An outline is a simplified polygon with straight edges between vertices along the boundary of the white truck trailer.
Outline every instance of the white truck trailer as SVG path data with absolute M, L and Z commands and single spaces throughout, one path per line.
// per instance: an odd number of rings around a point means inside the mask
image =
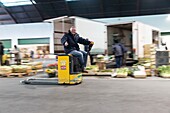
M 54 53 L 60 53 L 64 52 L 63 46 L 60 41 L 63 35 L 69 30 L 71 26 L 75 26 L 77 31 L 81 37 L 86 38 L 95 42 L 94 46 L 93 47 L 93 51 L 99 50 L 103 50 L 101 51 L 97 51 L 98 54 L 103 54 L 105 49 L 106 49 L 105 44 L 107 38 L 105 34 L 106 28 L 104 23 L 99 22 L 84 18 L 74 16 L 70 17 L 64 16 L 62 17 L 46 20 L 44 21 L 47 22 L 51 22 L 53 23 L 54 31 Z M 83 51 L 84 47 L 82 45 L 80 46 Z
M 114 38 L 118 38 L 121 39 L 121 43 L 123 43 L 128 50 L 128 53 L 131 54 L 132 58 L 135 60 L 136 60 L 140 57 L 142 58 L 144 55 L 144 50 L 143 46 L 146 44 L 151 44 L 155 43 L 158 47 L 159 41 L 160 32 L 159 29 L 145 24 L 140 22 L 134 21 L 132 22 L 121 23 L 113 24 L 108 24 L 106 25 L 107 31 L 107 46 L 108 54 L 112 54 L 112 46 L 114 43 Z M 118 35 L 118 37 L 115 36 Z
M 61 17 L 47 20 L 44 21 L 53 23 L 54 31 L 54 53 L 59 53 L 64 52 L 60 41 L 64 33 L 68 31 L 71 26 L 75 26 L 77 30 L 81 37 L 86 38 L 95 42 L 94 46 L 91 52 L 93 54 L 107 54 L 111 55 L 112 53 L 112 46 L 114 43 L 114 39 L 116 35 L 118 35 L 122 42 L 128 50 L 128 53 L 132 55 L 132 59 L 136 60 L 140 57 L 143 57 L 143 45 L 148 44 L 157 43 L 160 35 L 159 29 L 136 21 L 123 23 L 109 24 L 104 23 L 84 18 L 74 16 L 70 17 L 64 16 L 65 17 Z M 81 46 L 81 49 L 83 49 L 83 46 Z

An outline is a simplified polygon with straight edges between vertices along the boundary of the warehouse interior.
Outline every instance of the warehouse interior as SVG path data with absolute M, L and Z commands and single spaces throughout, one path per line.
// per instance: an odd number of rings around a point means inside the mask
M 21 0 L 15 0 L 11 1 L 5 0 L 1 0 L 1 7 L 0 11 L 1 16 L 0 21 L 1 19 L 1 24 L 23 23 L 40 22 L 47 19 L 68 15 L 69 16 L 77 16 L 94 19 L 95 18 L 102 18 L 117 17 L 136 16 L 149 15 L 164 14 L 168 14 L 169 12 L 169 5 L 167 0 L 158 0 L 154 1 L 142 0 L 116 0 L 112 1 L 104 0 L 92 0 L 94 1 L 88 0 Z M 20 3 L 24 3 L 27 5 L 18 5 L 17 7 L 17 4 L 22 4 Z
M 169 97 L 170 91 L 170 27 L 170 1 L 166 0 L 0 0 L 0 106 L 0 113 L 73 113 L 138 113 L 169 113 L 170 109 L 168 105 L 170 104 Z

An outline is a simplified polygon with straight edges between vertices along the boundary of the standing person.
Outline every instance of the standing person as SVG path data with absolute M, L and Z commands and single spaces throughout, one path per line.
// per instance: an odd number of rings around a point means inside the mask
M 114 40 L 115 44 L 115 45 L 112 46 L 113 51 L 115 55 L 116 63 L 116 67 L 119 68 L 122 66 L 123 58 L 124 53 L 122 48 L 118 40 Z
M 16 62 L 17 60 L 17 65 L 21 64 L 21 59 L 20 50 L 15 44 L 14 47 L 15 52 L 16 50 L 15 57 Z
M 3 59 L 4 51 L 4 47 L 1 41 L 0 44 L 0 63 L 2 67 L 3 63 Z
M 43 53 L 43 57 L 41 58 L 45 58 L 46 52 L 46 50 L 44 48 L 42 52 Z
M 127 54 L 127 48 L 121 43 L 118 44 L 122 47 L 121 48 L 123 53 L 122 61 L 122 65 L 120 66 L 126 66 L 126 62 Z
M 90 41 L 87 40 L 79 36 L 80 35 L 76 33 L 76 29 L 73 25 L 68 32 L 69 33 L 67 33 L 62 37 L 61 42 L 63 44 L 64 48 L 66 54 L 71 54 L 79 59 L 81 66 L 83 72 L 86 72 L 85 69 L 87 61 L 87 52 L 80 50 L 78 43 L 80 44 L 87 45 L 94 44 L 94 42 Z
M 30 56 L 33 60 L 34 56 L 34 51 L 32 49 L 30 52 Z

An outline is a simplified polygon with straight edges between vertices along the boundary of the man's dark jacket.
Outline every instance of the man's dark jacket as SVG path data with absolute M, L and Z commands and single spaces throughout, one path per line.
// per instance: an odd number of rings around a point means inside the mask
M 84 39 L 77 34 L 77 32 L 73 37 L 73 35 L 70 31 L 64 35 L 61 40 L 61 43 L 64 45 L 64 48 L 66 54 L 70 53 L 71 51 L 75 50 L 79 51 L 80 49 L 78 43 L 81 44 L 85 45 L 89 45 L 90 43 L 90 41 L 89 41 L 85 39 Z M 63 44 L 65 44 L 66 41 L 68 44 L 68 46 L 66 46 Z

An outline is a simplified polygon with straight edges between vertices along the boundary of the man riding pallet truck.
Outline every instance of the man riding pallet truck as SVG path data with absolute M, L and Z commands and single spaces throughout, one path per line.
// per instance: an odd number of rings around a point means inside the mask
M 94 42 L 84 39 L 77 34 L 76 31 L 75 27 L 71 27 L 68 33 L 67 33 L 62 37 L 61 42 L 63 44 L 66 55 L 58 55 L 58 78 L 31 78 L 21 81 L 22 83 L 29 84 L 43 83 L 50 84 L 50 83 L 55 84 L 77 84 L 82 82 L 82 73 L 80 72 L 86 72 L 85 70 L 87 59 L 87 54 L 85 51 L 81 51 L 79 47 L 78 43 L 85 45 L 89 45 L 89 51 L 90 51 L 94 43 Z

